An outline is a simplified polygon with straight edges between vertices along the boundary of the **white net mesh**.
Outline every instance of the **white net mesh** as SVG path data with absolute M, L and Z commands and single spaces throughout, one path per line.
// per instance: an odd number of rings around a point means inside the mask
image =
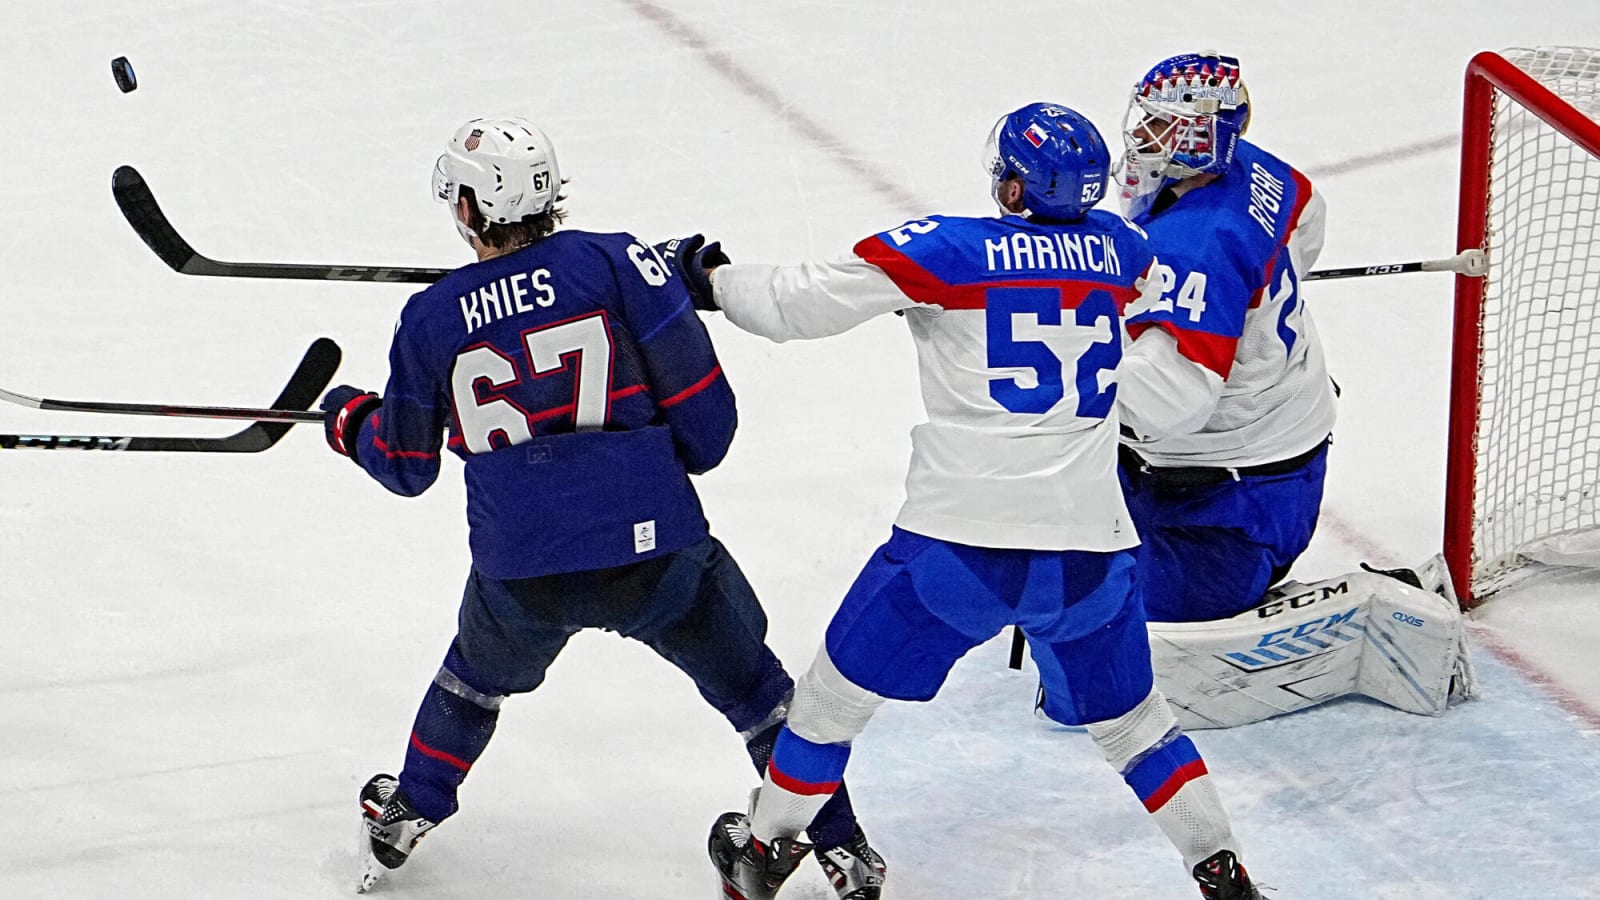
M 1474 591 L 1490 592 L 1522 558 L 1520 552 L 1531 540 L 1590 531 L 1600 539 L 1600 313 L 1600 160 L 1511 97 L 1495 92 L 1487 249 L 1491 260 L 1483 308 L 1477 460 L 1478 475 L 1474 509 Z M 1500 54 L 1592 120 L 1600 121 L 1600 51 L 1574 48 L 1511 49 Z

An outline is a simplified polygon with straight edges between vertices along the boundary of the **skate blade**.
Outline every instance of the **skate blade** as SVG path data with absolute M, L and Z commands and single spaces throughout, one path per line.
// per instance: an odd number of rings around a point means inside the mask
M 357 894 L 365 894 L 378 884 L 385 869 L 371 852 L 371 840 L 368 831 L 365 818 L 362 818 L 358 839 L 357 857 L 361 861 L 356 888 Z
M 387 870 L 377 859 L 369 854 L 365 854 L 362 867 L 356 889 L 357 894 L 365 894 L 374 888 Z

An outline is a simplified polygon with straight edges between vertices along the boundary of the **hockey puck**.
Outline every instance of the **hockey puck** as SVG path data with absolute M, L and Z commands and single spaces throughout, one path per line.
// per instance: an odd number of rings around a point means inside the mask
M 137 86 L 137 80 L 133 69 L 127 57 L 118 57 L 111 61 L 112 74 L 117 85 L 124 94 L 134 91 Z

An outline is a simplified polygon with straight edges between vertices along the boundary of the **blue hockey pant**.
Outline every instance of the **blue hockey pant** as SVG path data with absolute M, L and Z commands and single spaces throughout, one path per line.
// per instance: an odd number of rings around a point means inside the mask
M 1323 445 L 1307 462 L 1289 473 L 1229 476 L 1223 469 L 1214 483 L 1194 484 L 1184 477 L 1195 469 L 1142 471 L 1125 463 L 1121 468 L 1125 497 L 1142 542 L 1138 549 L 1139 579 L 1148 620 L 1160 622 L 1202 621 L 1229 618 L 1258 604 L 1269 587 L 1286 577 L 1293 563 L 1309 545 L 1317 522 L 1325 479 L 1327 444 Z
M 764 769 L 781 724 L 771 714 L 792 692 L 793 683 L 765 642 L 767 618 L 744 575 L 722 545 L 712 537 L 698 544 L 652 559 L 620 567 L 511 580 L 492 579 L 474 571 L 469 577 L 460 608 L 458 633 L 418 712 L 399 782 L 422 816 L 439 822 L 457 810 L 457 789 L 493 734 L 500 704 L 507 695 L 533 691 L 543 683 L 547 670 L 571 636 L 584 629 L 605 629 L 644 643 L 691 678 L 705 700 L 743 734 L 756 769 Z M 848 841 L 856 827 L 848 795 L 842 790 L 814 821 L 811 836 L 825 849 Z
M 922 702 L 934 698 L 958 659 L 1014 623 L 1027 638 L 1043 687 L 1042 710 L 1053 720 L 1073 725 L 1112 720 L 1127 714 L 1152 694 L 1153 681 L 1145 620 L 1136 589 L 1133 553 L 976 548 L 935 539 L 896 528 L 860 573 L 826 631 L 824 654 L 805 678 L 817 680 L 812 692 L 797 696 L 794 718 L 779 737 L 767 783 L 782 789 L 788 800 L 761 801 L 754 824 L 759 833 L 780 834 L 796 823 L 785 821 L 789 810 L 807 810 L 807 799 L 828 795 L 843 776 L 854 734 L 864 727 L 878 697 Z
M 1045 713 L 1058 722 L 1077 724 L 1116 718 L 1144 699 L 1153 684 L 1145 623 L 1133 576 L 1134 558 L 1131 551 L 1099 552 L 979 548 L 935 539 L 895 528 L 889 541 L 878 549 L 849 590 L 826 633 L 826 649 L 836 669 L 853 684 L 886 698 L 921 701 L 933 698 L 958 659 L 1008 626 L 1016 623 L 1025 634 L 1048 695 Z

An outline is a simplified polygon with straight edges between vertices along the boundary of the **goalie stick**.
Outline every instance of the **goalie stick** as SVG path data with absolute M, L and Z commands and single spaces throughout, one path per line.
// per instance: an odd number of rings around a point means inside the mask
M 1477 277 L 1486 275 L 1488 270 L 1487 254 L 1481 249 L 1469 249 L 1450 257 L 1440 259 L 1359 267 L 1318 270 L 1310 271 L 1304 280 L 1308 281 L 1420 272 L 1446 271 L 1469 276 Z
M 285 435 L 295 421 L 322 421 L 322 414 L 305 409 L 317 400 L 337 369 L 341 358 L 341 352 L 336 342 L 320 337 L 310 347 L 283 390 L 269 409 L 254 412 L 272 415 L 282 412 L 293 412 L 297 416 L 291 421 L 258 421 L 233 435 L 211 438 L 152 436 L 100 436 L 0 434 L 0 449 L 62 449 L 128 451 L 201 452 L 261 452 L 271 447 Z M 137 414 L 164 415 L 168 413 L 133 412 Z M 110 406 L 139 406 L 130 404 L 103 404 Z M 91 410 L 107 412 L 128 412 L 124 410 Z

